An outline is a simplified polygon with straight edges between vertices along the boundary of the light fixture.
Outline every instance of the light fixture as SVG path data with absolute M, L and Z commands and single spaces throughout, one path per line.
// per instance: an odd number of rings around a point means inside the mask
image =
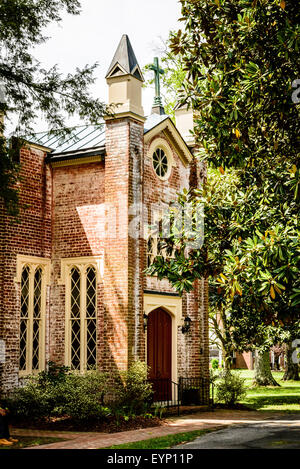
M 183 334 L 187 333 L 190 329 L 191 323 L 191 318 L 190 320 L 189 316 L 186 316 L 184 320 L 184 325 L 182 327 L 182 332 Z
M 144 326 L 144 331 L 146 331 L 148 322 L 148 314 L 147 316 L 144 312 L 143 318 Z

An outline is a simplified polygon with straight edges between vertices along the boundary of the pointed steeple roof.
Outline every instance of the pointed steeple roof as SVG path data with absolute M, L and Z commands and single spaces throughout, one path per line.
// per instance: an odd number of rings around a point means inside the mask
M 132 47 L 128 35 L 124 34 L 121 39 L 112 61 L 107 73 L 106 78 L 114 76 L 128 75 L 129 74 L 142 81 L 144 81 L 142 73 L 139 66 Z

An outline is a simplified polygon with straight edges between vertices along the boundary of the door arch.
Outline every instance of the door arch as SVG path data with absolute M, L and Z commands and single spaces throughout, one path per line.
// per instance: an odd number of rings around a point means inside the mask
M 154 400 L 165 400 L 170 397 L 172 374 L 172 319 L 169 313 L 162 308 L 157 308 L 150 312 L 148 316 L 147 333 L 147 364 L 149 368 L 149 379 L 152 381 L 154 389 Z

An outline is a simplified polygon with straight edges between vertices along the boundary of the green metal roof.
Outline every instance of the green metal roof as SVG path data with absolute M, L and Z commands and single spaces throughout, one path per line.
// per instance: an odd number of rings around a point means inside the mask
M 32 138 L 27 139 L 32 143 L 43 146 L 52 150 L 51 154 L 54 155 L 67 152 L 82 151 L 91 148 L 103 147 L 105 144 L 105 124 L 100 124 L 98 125 L 87 125 L 77 126 L 70 129 L 71 133 L 63 137 L 51 134 L 48 131 L 35 134 Z
M 101 154 L 105 154 L 105 124 L 104 122 L 98 125 L 83 125 L 74 127 L 70 129 L 70 134 L 63 137 L 51 134 L 49 131 L 37 133 L 26 139 L 28 142 L 48 148 L 50 152 L 47 157 L 47 161 L 54 161 L 58 160 L 91 155 Z M 144 126 L 144 134 L 148 132 L 170 116 L 165 115 L 153 114 L 146 119 Z

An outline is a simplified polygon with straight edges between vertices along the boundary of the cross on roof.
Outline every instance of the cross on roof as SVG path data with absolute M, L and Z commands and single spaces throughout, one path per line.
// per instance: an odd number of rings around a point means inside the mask
M 163 74 L 164 74 L 164 70 L 159 67 L 159 62 L 157 57 L 155 57 L 154 60 L 154 64 L 152 64 L 150 65 L 150 69 L 154 71 L 155 79 L 155 91 L 154 106 L 162 106 L 161 98 L 160 93 L 160 75 Z

